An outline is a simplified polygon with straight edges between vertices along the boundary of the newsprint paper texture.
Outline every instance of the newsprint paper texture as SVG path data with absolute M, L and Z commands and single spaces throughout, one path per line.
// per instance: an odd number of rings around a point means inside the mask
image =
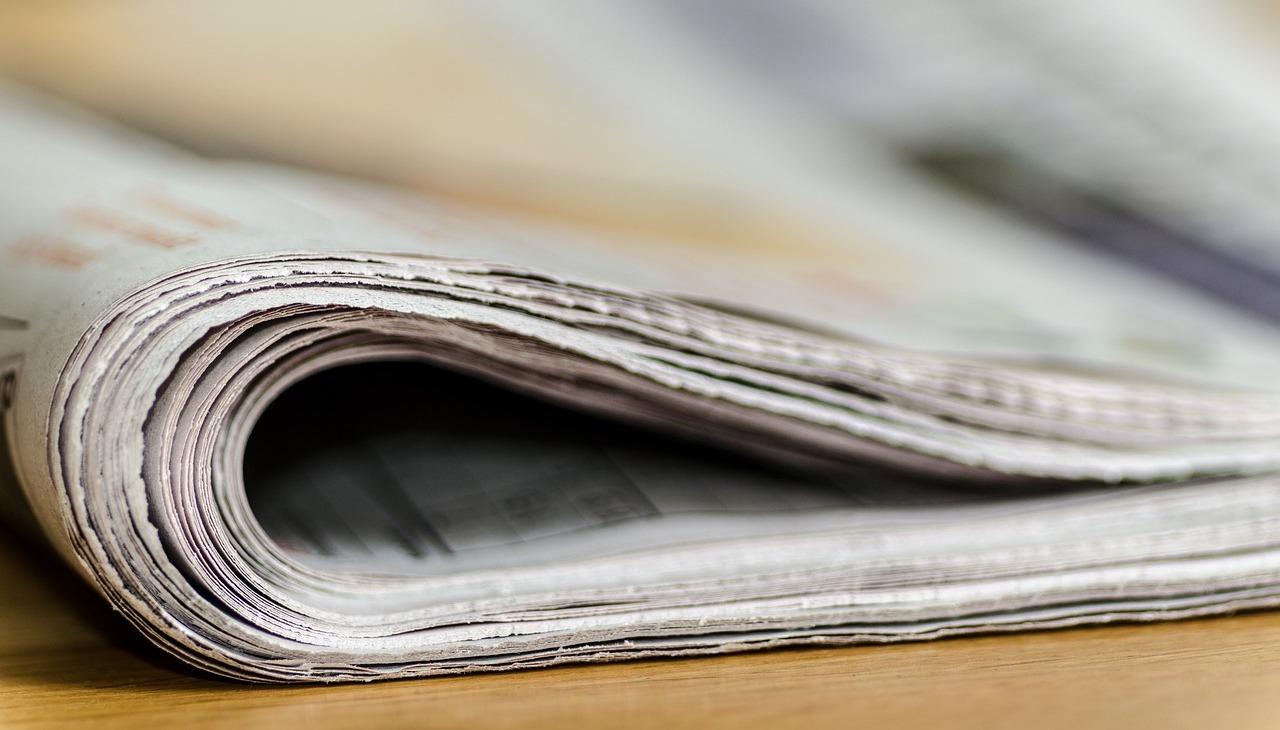
M 30 522 L 117 609 L 158 645 L 213 673 L 263 682 L 364 680 L 801 644 L 910 640 L 964 633 L 1211 614 L 1280 603 L 1280 397 L 1271 388 L 1280 345 L 1271 329 L 1168 283 L 943 206 L 892 231 L 846 212 L 848 244 L 794 258 L 766 253 L 737 256 L 651 240 L 604 240 L 351 181 L 278 168 L 203 160 L 11 88 L 0 100 L 0 491 L 15 530 Z M 859 174 L 927 207 L 934 199 L 893 167 L 869 161 Z

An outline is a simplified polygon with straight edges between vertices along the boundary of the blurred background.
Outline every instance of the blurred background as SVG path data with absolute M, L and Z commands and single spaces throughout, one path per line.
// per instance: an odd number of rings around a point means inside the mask
M 409 186 L 432 194 L 592 227 L 745 251 L 828 249 L 858 238 L 888 249 L 911 237 L 963 248 L 973 238 L 999 238 L 1031 248 L 1049 240 L 1090 248 L 1184 281 L 1243 311 L 1280 322 L 1280 3 L 1257 0 L 805 0 L 562 0 L 555 2 L 477 0 L 0 0 L 0 76 L 59 94 L 205 154 L 290 162 Z

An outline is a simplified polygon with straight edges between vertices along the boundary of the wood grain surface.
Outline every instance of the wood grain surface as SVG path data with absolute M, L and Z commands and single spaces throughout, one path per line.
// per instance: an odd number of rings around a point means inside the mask
M 914 644 L 764 652 L 723 657 L 627 663 L 359 685 L 275 687 L 235 684 L 193 673 L 152 649 L 73 575 L 38 549 L 0 538 L 0 728 L 116 727 L 307 728 L 479 728 L 552 727 L 769 728 L 843 726 L 871 727 L 1048 728 L 1280 728 L 1280 613 L 1262 613 L 1218 619 L 994 636 Z

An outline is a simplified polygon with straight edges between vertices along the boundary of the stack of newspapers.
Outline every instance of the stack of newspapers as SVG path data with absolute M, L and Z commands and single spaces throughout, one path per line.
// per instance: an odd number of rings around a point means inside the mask
M 760 159 L 740 168 L 767 180 L 771 200 L 820 218 L 837 236 L 737 251 L 624 233 L 602 236 L 354 180 L 282 167 L 203 159 L 13 86 L 0 95 L 0 500 L 9 525 L 39 533 L 117 609 L 159 646 L 212 673 L 258 681 L 361 680 L 798 645 L 915 640 L 969 633 L 1208 615 L 1280 604 L 1280 331 L 1259 317 L 1148 270 L 1064 244 L 1061 232 L 1002 216 L 955 195 L 881 147 L 846 148 L 842 183 Z

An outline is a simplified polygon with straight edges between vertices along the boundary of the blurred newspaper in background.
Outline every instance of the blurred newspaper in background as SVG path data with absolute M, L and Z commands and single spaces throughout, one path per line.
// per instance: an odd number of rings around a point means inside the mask
M 937 178 L 966 188 L 1073 240 L 1120 253 L 1273 318 L 1280 310 L 1274 290 L 1277 165 L 1280 10 L 1265 0 L 1045 4 L 1034 0 L 799 2 L 688 0 L 588 3 L 287 1 L 203 3 L 133 0 L 116 3 L 8 3 L 2 55 L 7 71 L 206 150 L 254 154 L 402 182 L 478 200 L 741 245 L 844 238 L 844 232 L 784 193 L 799 183 L 849 184 L 856 198 L 868 141 Z
M 10 77 L 57 92 L 204 152 L 291 162 L 410 185 L 435 194 L 612 230 L 812 262 L 874 301 L 943 321 L 926 340 L 896 334 L 901 344 L 1116 358 L 1112 345 L 1062 346 L 1055 328 L 1090 301 L 1039 303 L 1039 295 L 1016 291 L 1027 260 L 1058 259 L 1064 243 L 1105 250 L 1271 321 L 1280 312 L 1271 270 L 1280 214 L 1275 208 L 1280 66 L 1272 7 L 1263 2 L 1077 3 L 1059 7 L 1023 0 L 968 2 L 600 2 L 219 2 L 131 2 L 60 4 L 9 2 L 0 29 L 0 66 Z M 1195 359 L 1204 327 L 1167 332 L 1141 306 L 1087 316 L 1079 339 L 1093 340 L 1098 327 L 1151 357 Z M 833 249 L 857 249 L 869 266 L 834 270 L 821 263 Z M 1001 283 L 961 283 L 976 270 Z
M 115 606 L 168 649 L 218 673 L 261 680 L 363 679 L 803 643 L 893 640 L 1096 621 L 1187 616 L 1280 604 L 1280 401 L 1273 375 L 1280 358 L 1280 105 L 1264 7 L 1202 3 L 860 2 L 246 2 L 0 3 L 0 73 L 211 156 L 291 163 L 408 186 L 433 197 L 287 168 L 199 159 L 13 87 L 0 98 L 0 410 L 7 461 L 0 462 L 0 496 L 23 493 L 44 533 Z M 423 360 L 537 398 L 534 402 L 445 372 L 356 363 Z M 654 441 L 653 431 L 715 446 L 731 455 Z M 580 421 L 582 411 L 649 430 Z

